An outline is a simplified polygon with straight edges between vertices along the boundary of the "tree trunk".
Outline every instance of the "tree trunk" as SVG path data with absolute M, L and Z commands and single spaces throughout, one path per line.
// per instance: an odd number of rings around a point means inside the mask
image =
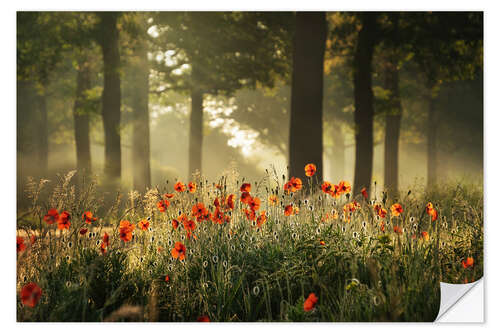
M 428 187 L 435 186 L 437 179 L 437 133 L 438 127 L 437 114 L 435 108 L 436 98 L 431 95 L 429 99 L 429 107 L 427 135 L 427 183 Z
M 326 14 L 322 12 L 297 12 L 295 20 L 296 25 L 294 39 L 291 108 L 289 143 L 289 177 L 294 176 L 304 179 L 305 175 L 304 166 L 309 163 L 314 163 L 317 167 L 316 177 L 320 183 L 323 179 L 323 123 L 322 114 L 324 57 L 326 38 Z
M 121 91 L 120 82 L 120 75 L 119 32 L 117 28 L 117 13 L 103 12 L 99 14 L 101 18 L 101 28 L 99 41 L 103 52 L 104 76 L 104 82 L 102 96 L 102 113 L 104 129 L 105 145 L 105 175 L 108 181 L 115 182 L 119 181 L 121 176 L 121 149 L 120 126 Z
M 79 175 L 89 175 L 91 172 L 91 157 L 90 146 L 89 123 L 89 116 L 87 108 L 87 97 L 86 93 L 91 87 L 91 81 L 90 64 L 86 58 L 79 61 L 77 73 L 77 79 L 76 94 L 73 112 L 76 150 L 77 170 Z
M 38 157 L 38 162 L 37 169 L 38 177 L 46 177 L 48 170 L 48 154 L 49 150 L 48 135 L 48 123 L 46 94 L 46 90 L 47 84 L 43 82 L 42 86 L 41 91 L 38 92 L 37 99 L 37 105 L 39 117 L 38 116 L 39 122 L 37 125 L 38 129 L 38 134 L 37 141 L 38 147 L 37 151 Z
M 375 42 L 376 14 L 366 12 L 361 15 L 362 27 L 358 35 L 358 40 L 354 57 L 354 88 L 355 110 L 354 115 L 355 127 L 355 146 L 356 150 L 355 155 L 354 193 L 359 193 L 364 186 L 369 193 L 371 183 L 373 164 L 373 119 L 374 113 L 372 83 L 372 61 Z
M 133 121 L 132 155 L 133 179 L 134 189 L 143 191 L 151 187 L 150 154 L 150 139 L 149 116 L 149 66 L 147 58 L 147 50 L 144 42 L 137 42 L 132 69 L 132 84 L 133 88 L 132 92 L 131 101 Z
M 189 171 L 188 178 L 191 179 L 194 173 L 202 171 L 202 153 L 203 131 L 203 92 L 194 86 L 191 90 L 191 104 L 190 127 L 189 150 Z
M 389 101 L 389 107 L 386 111 L 385 120 L 386 126 L 384 152 L 384 184 L 387 191 L 390 196 L 394 196 L 398 194 L 398 178 L 399 174 L 398 169 L 399 143 L 401 118 L 402 116 L 402 108 L 399 90 L 399 76 L 396 59 L 391 59 L 385 69 L 385 89 L 390 92 Z

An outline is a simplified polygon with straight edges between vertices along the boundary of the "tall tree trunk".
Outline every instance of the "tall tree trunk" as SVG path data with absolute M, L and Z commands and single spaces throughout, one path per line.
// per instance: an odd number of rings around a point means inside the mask
M 121 105 L 120 68 L 119 39 L 119 32 L 117 26 L 117 19 L 118 13 L 108 12 L 103 12 L 99 14 L 101 19 L 100 25 L 101 27 L 99 39 L 103 54 L 104 74 L 104 82 L 102 96 L 102 113 L 104 129 L 105 145 L 105 175 L 108 181 L 115 182 L 119 181 L 121 176 L 121 163 L 120 112 Z
M 386 126 L 384 152 L 384 179 L 385 187 L 389 194 L 389 195 L 394 196 L 398 194 L 398 175 L 399 177 L 398 166 L 400 127 L 402 114 L 402 108 L 399 90 L 399 76 L 396 59 L 393 56 L 385 68 L 385 89 L 390 92 L 389 101 L 389 108 L 386 112 L 385 120 Z
M 37 125 L 38 129 L 38 139 L 37 137 L 38 149 L 37 151 L 38 155 L 38 166 L 37 164 L 38 177 L 46 177 L 48 170 L 48 155 L 49 151 L 48 134 L 48 119 L 47 110 L 46 91 L 47 83 L 45 82 L 41 84 L 41 88 L 37 96 L 37 105 L 39 117 L 38 116 L 39 122 Z
M 79 61 L 77 73 L 77 81 L 75 101 L 73 111 L 74 125 L 74 129 L 76 149 L 77 171 L 82 176 L 91 174 L 91 157 L 90 146 L 89 123 L 89 116 L 87 108 L 87 92 L 91 87 L 91 78 L 90 65 L 88 59 L 85 57 Z
M 376 14 L 366 12 L 361 14 L 362 27 L 358 35 L 358 39 L 354 57 L 354 90 L 355 108 L 354 117 L 356 129 L 355 130 L 355 162 L 354 185 L 354 192 L 358 194 L 364 186 L 368 191 L 370 190 L 373 165 L 373 119 L 374 113 L 372 83 L 372 61 L 376 35 L 375 31 L 376 27 Z
M 437 178 L 437 133 L 438 127 L 437 114 L 435 109 L 436 103 L 436 97 L 432 96 L 432 92 L 429 98 L 429 106 L 427 128 L 427 185 L 430 187 L 436 184 Z
M 138 41 L 136 46 L 132 71 L 133 89 L 131 99 L 133 122 L 132 155 L 133 179 L 134 189 L 143 191 L 151 187 L 150 154 L 150 139 L 149 116 L 149 64 L 147 58 L 147 50 L 144 42 Z
M 189 149 L 189 171 L 188 178 L 191 178 L 194 173 L 202 171 L 202 153 L 203 131 L 203 92 L 194 86 L 191 90 L 191 105 L 190 126 Z
M 323 179 L 323 123 L 322 114 L 324 57 L 326 38 L 326 14 L 322 12 L 297 12 L 295 20 L 295 35 L 294 39 L 291 108 L 289 143 L 289 176 L 304 178 L 304 168 L 307 163 L 314 163 L 317 167 L 316 177 L 321 183 Z

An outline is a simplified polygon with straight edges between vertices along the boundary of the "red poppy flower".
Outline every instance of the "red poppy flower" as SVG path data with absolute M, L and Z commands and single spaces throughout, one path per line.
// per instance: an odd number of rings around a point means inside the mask
M 171 193 L 165 193 L 164 196 L 165 198 L 169 199 L 173 198 L 175 194 L 174 193 L 170 194 Z
M 58 221 L 58 229 L 62 230 L 67 229 L 69 230 L 70 224 L 71 226 L 70 219 L 70 215 L 67 211 L 63 211 L 59 216 Z
M 315 306 L 318 301 L 318 299 L 314 293 L 310 293 L 308 297 L 305 301 L 303 307 L 306 312 L 313 310 Z
M 255 211 L 259 210 L 261 202 L 261 201 L 258 197 L 254 197 L 250 199 L 249 206 L 251 210 Z
M 464 269 L 466 269 L 473 266 L 474 262 L 474 259 L 471 257 L 467 257 L 466 260 L 462 260 L 462 267 L 463 265 Z
M 326 181 L 324 181 L 321 187 L 322 191 L 327 194 L 331 194 L 330 193 L 332 190 L 332 184 L 330 182 Z
M 185 229 L 188 231 L 194 231 L 196 227 L 196 225 L 194 221 L 192 220 L 185 220 L 183 224 Z
M 192 214 L 194 217 L 198 217 L 203 215 L 206 214 L 207 209 L 206 208 L 204 204 L 200 202 L 194 205 L 193 204 L 192 210 Z
M 174 230 L 178 228 L 179 224 L 179 221 L 175 219 L 172 220 L 172 225 L 174 229 Z
M 79 234 L 81 235 L 85 235 L 87 233 L 88 229 L 87 228 L 83 228 L 79 230 Z
M 249 192 L 243 192 L 241 195 L 240 200 L 243 204 L 244 203 L 248 204 L 252 198 Z
M 235 196 L 236 195 L 232 194 L 227 197 L 227 204 L 228 208 L 232 210 L 233 208 L 234 210 L 234 200 Z
M 177 192 L 184 192 L 186 190 L 186 186 L 181 182 L 177 182 L 174 186 L 174 190 Z
M 421 237 L 424 241 L 428 241 L 429 240 L 429 236 L 428 232 L 424 231 L 421 232 Z
M 431 216 L 433 222 L 434 221 L 437 219 L 438 214 L 436 209 L 434 208 L 432 203 L 430 201 L 426 206 L 426 211 L 429 216 Z
M 188 185 L 188 189 L 190 193 L 194 193 L 196 190 L 196 184 L 192 182 L 189 182 Z
M 385 230 L 385 223 L 383 220 L 380 224 L 380 228 L 383 233 Z
M 35 242 L 37 238 L 35 234 L 32 234 L 30 238 L 30 242 L 32 246 Z
M 243 192 L 250 192 L 251 188 L 251 184 L 249 183 L 243 183 L 240 188 L 240 191 Z
M 56 209 L 52 208 L 53 209 L 49 209 L 48 213 L 44 216 L 44 221 L 49 224 L 52 224 L 58 221 L 59 217 L 58 211 Z
M 165 199 L 166 200 L 162 200 L 157 203 L 157 206 L 160 212 L 165 212 L 168 207 L 169 207 L 170 203 L 169 201 Z
M 220 207 L 220 202 L 218 197 L 217 196 L 214 200 L 214 206 L 218 208 Z
M 351 186 L 349 182 L 345 181 L 341 181 L 338 186 L 338 189 L 340 194 L 349 193 L 351 190 Z
M 290 216 L 294 214 L 294 209 L 292 204 L 285 206 L 284 215 L 286 216 Z
M 93 217 L 93 216 L 92 212 L 88 211 L 84 212 L 82 215 L 83 222 L 84 221 L 88 224 L 90 224 L 95 221 L 96 221 L 97 218 Z
M 131 241 L 133 233 L 133 231 L 135 228 L 135 226 L 128 221 L 126 220 L 124 220 L 120 222 L 119 232 L 120 238 L 121 239 L 125 242 Z
M 102 244 L 105 244 L 103 245 L 107 247 L 108 245 L 109 247 L 109 235 L 105 232 L 102 239 Z
M 210 320 L 208 316 L 204 315 L 205 316 L 201 316 L 197 318 L 197 322 L 210 322 Z
M 32 308 L 36 306 L 36 305 L 40 299 L 42 294 L 42 290 L 41 289 L 36 283 L 30 282 L 23 287 L 20 293 L 20 297 L 23 304 L 26 306 L 32 307 Z
M 16 239 L 16 247 L 17 253 L 24 251 L 26 249 L 26 245 L 24 243 L 24 238 L 22 237 L 17 236 Z
M 368 199 L 368 194 L 366 188 L 362 188 L 361 193 L 365 199 Z
M 392 205 L 390 209 L 393 216 L 399 216 L 403 211 L 403 209 L 401 205 L 402 204 L 396 203 Z
M 179 242 L 176 242 L 174 247 L 171 251 L 171 253 L 172 257 L 177 259 L 181 260 L 181 261 L 185 259 L 186 248 L 183 243 Z
M 394 232 L 397 234 L 401 234 L 403 233 L 402 228 L 396 225 L 393 227 Z
M 377 214 L 378 215 L 382 218 L 385 218 L 387 213 L 387 210 L 383 208 L 382 207 L 380 204 L 376 204 L 375 206 L 374 204 L 374 209 Z
M 141 220 L 138 224 L 138 228 L 139 228 L 144 231 L 147 231 L 149 227 L 150 224 L 149 221 L 145 220 Z
M 165 281 L 165 282 L 169 283 L 170 281 L 171 280 L 169 275 L 166 275 L 164 279 Z
M 227 220 L 223 212 L 220 208 L 217 207 L 214 212 L 212 217 L 212 221 L 215 223 L 220 224 L 224 224 L 222 223 L 227 222 Z
M 290 179 L 291 187 L 291 191 L 294 192 L 295 192 L 301 189 L 302 187 L 302 180 L 299 178 L 293 177 Z

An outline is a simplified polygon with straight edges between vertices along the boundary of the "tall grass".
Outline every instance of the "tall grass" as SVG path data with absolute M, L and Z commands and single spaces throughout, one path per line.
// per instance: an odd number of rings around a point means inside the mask
M 235 173 L 222 177 L 217 184 L 198 178 L 196 192 L 176 193 L 165 213 L 158 210 L 157 203 L 166 192 L 172 193 L 171 183 L 143 194 L 135 192 L 117 196 L 113 205 L 105 207 L 93 181 L 77 187 L 71 183 L 72 174 L 62 177 L 52 194 L 43 192 L 44 181 L 28 183 L 28 193 L 33 203 L 28 211 L 18 214 L 18 235 L 25 238 L 26 249 L 17 254 L 17 291 L 29 282 L 34 282 L 42 288 L 42 297 L 34 308 L 24 306 L 17 297 L 17 320 L 23 321 L 193 321 L 205 314 L 212 321 L 433 321 L 438 313 L 440 300 L 439 282 L 461 283 L 474 281 L 483 275 L 483 217 L 482 188 L 458 184 L 442 186 L 429 191 L 413 190 L 394 198 L 364 198 L 355 192 L 336 198 L 322 192 L 314 177 L 308 180 L 301 191 L 286 194 L 283 189 L 284 179 L 271 172 L 267 177 L 252 185 L 251 196 L 261 198 L 261 211 L 266 211 L 267 221 L 259 228 L 242 213 L 246 205 L 238 201 L 242 182 Z M 223 197 L 236 193 L 235 208 L 228 211 L 230 223 L 199 222 L 190 238 L 181 224 L 177 230 L 172 227 L 172 221 L 182 213 L 189 214 L 194 203 L 203 202 L 213 212 L 215 197 Z M 71 215 L 70 230 L 58 231 L 57 224 L 49 225 L 42 220 L 49 208 L 68 211 Z M 146 231 L 135 228 L 131 242 L 120 241 L 118 226 L 122 219 L 135 223 L 149 218 L 150 228 Z M 172 258 L 171 250 L 178 241 L 186 246 L 186 260 Z M 319 299 L 313 311 L 304 311 L 304 299 L 313 292 Z M 431 201 L 438 210 L 438 219 L 432 222 L 424 207 Z M 98 212 L 98 220 L 88 225 L 81 218 L 84 211 Z M 110 244 L 105 254 L 99 250 L 104 232 L 110 234 Z M 344 205 L 355 200 L 361 205 L 353 213 L 343 212 Z M 400 216 L 391 216 L 390 206 L 397 201 L 404 209 Z M 291 203 L 300 210 L 297 215 L 285 216 L 283 208 Z M 388 209 L 386 218 L 380 218 L 373 209 L 375 203 Z M 468 257 L 475 259 L 472 267 L 464 268 L 461 261 Z M 278 195 L 277 206 L 267 201 L 270 194 Z M 28 237 L 34 234 L 38 239 L 31 245 Z M 393 232 L 393 226 L 401 227 L 402 233 Z M 422 237 L 423 230 L 429 233 L 429 240 Z M 84 236 L 79 233 L 82 228 L 89 229 Z

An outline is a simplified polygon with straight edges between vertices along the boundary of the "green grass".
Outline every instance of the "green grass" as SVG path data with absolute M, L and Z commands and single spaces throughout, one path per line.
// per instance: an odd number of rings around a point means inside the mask
M 177 194 L 164 214 L 155 205 L 167 189 L 154 189 L 143 195 L 136 192 L 117 197 L 116 203 L 106 208 L 93 182 L 75 189 L 69 175 L 64 177 L 52 193 L 45 193 L 42 183 L 30 183 L 29 191 L 33 204 L 29 210 L 18 215 L 18 232 L 26 238 L 27 249 L 17 254 L 17 321 L 193 321 L 205 314 L 213 321 L 433 321 L 437 315 L 440 301 L 439 282 L 460 283 L 479 279 L 483 273 L 483 205 L 482 188 L 457 184 L 442 186 L 428 192 L 415 190 L 396 199 L 378 200 L 388 211 L 386 219 L 377 218 L 372 205 L 359 194 L 334 198 L 320 191 L 313 191 L 307 186 L 292 195 L 283 193 L 283 183 L 271 176 L 252 186 L 251 195 L 262 199 L 260 211 L 268 212 L 267 222 L 258 230 L 241 210 L 247 206 L 239 202 L 239 182 L 235 174 L 220 180 L 221 191 L 205 181 L 199 181 L 196 192 Z M 213 207 L 214 197 L 236 193 L 235 207 L 231 212 L 231 222 L 221 225 L 206 221 L 196 224 L 195 238 L 187 239 L 184 228 L 173 230 L 171 222 L 181 212 L 189 214 L 194 203 L 202 202 Z M 42 221 L 49 208 L 71 212 L 71 227 L 67 232 L 56 233 L 57 224 L 49 225 Z M 133 240 L 125 243 L 119 239 L 118 227 L 120 220 L 128 220 L 135 224 L 149 216 L 152 230 L 144 231 L 135 228 Z M 42 297 L 34 308 L 23 306 L 18 293 L 27 282 L 34 282 L 42 288 Z M 174 260 L 169 252 L 178 240 L 188 248 L 185 261 Z M 342 219 L 343 206 L 354 199 L 361 205 L 348 221 Z M 319 300 L 313 311 L 305 312 L 302 304 L 310 293 L 315 293 Z M 80 218 L 86 209 L 98 214 L 98 220 L 89 227 Z M 425 206 L 430 200 L 437 209 L 440 216 L 433 223 L 425 212 Z M 105 230 L 111 236 L 107 253 L 101 254 L 99 241 Z M 285 217 L 283 206 L 292 203 L 301 208 L 299 214 Z M 403 206 L 404 211 L 400 217 L 391 217 L 390 206 L 396 201 Z M 464 270 L 461 261 L 469 256 L 474 258 L 474 266 Z M 270 206 L 267 197 L 277 190 L 278 206 Z M 338 219 L 321 221 L 332 209 L 338 212 Z M 81 236 L 78 232 L 81 227 L 87 227 L 96 237 Z M 38 240 L 31 246 L 26 237 L 37 233 Z M 401 235 L 392 231 L 395 224 L 404 229 Z M 422 230 L 430 234 L 428 242 L 420 238 Z M 379 228 L 382 220 L 386 222 L 385 233 Z M 169 274 L 170 282 L 164 280 Z

